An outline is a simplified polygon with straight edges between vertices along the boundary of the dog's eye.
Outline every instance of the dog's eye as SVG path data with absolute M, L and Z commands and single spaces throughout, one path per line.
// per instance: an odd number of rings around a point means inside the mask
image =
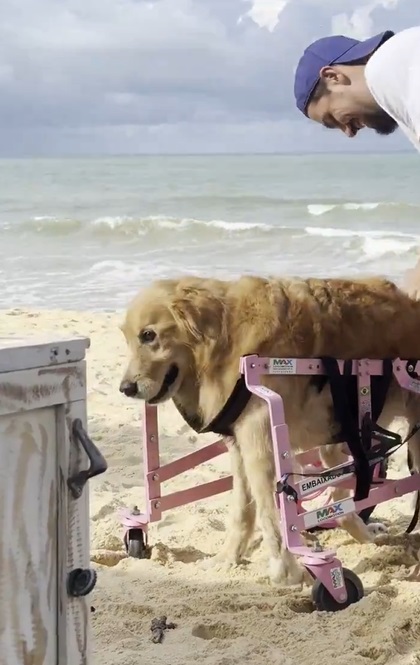
M 149 343 L 155 340 L 156 336 L 156 333 L 152 330 L 148 329 L 150 330 L 143 330 L 139 335 L 139 339 L 141 343 Z

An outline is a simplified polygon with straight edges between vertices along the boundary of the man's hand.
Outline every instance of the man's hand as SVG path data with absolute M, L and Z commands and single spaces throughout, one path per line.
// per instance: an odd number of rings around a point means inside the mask
M 406 272 L 403 277 L 402 288 L 412 297 L 416 299 L 420 299 L 420 256 L 415 266 Z M 420 248 L 419 253 L 420 255 Z

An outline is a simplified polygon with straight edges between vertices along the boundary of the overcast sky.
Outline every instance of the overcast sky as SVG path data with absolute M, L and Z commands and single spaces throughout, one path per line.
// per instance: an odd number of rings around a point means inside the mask
M 365 131 L 353 140 L 313 125 L 294 108 L 293 72 L 303 48 L 314 39 L 337 32 L 363 39 L 384 29 L 400 30 L 420 22 L 420 0 L 0 0 L 0 155 L 94 154 L 133 153 L 253 152 L 411 149 L 402 135 L 382 138 Z

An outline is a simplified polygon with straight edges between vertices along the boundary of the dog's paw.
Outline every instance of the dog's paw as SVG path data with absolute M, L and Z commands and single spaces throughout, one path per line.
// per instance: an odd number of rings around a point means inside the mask
M 291 553 L 284 551 L 280 558 L 270 558 L 269 565 L 269 575 L 270 579 L 273 584 L 287 586 L 300 585 L 307 581 L 310 577 L 306 569 L 299 565 Z
M 199 566 L 201 568 L 204 570 L 215 569 L 222 571 L 227 571 L 237 567 L 240 563 L 238 558 L 232 553 L 226 553 L 221 551 L 215 555 L 200 561 Z
M 383 524 L 384 523 L 378 522 L 371 522 L 367 524 L 367 528 L 371 535 L 374 537 L 381 535 L 384 535 L 388 533 L 388 527 Z

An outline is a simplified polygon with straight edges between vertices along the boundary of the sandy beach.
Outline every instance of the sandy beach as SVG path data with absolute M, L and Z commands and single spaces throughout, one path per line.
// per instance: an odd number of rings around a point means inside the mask
M 413 665 L 420 662 L 420 576 L 417 572 L 420 534 L 403 535 L 411 517 L 412 495 L 381 505 L 373 515 L 389 526 L 389 535 L 384 536 L 374 545 L 359 545 L 341 530 L 321 535 L 321 541 L 335 547 L 344 565 L 354 570 L 363 581 L 366 596 L 360 603 L 336 614 L 314 613 L 310 600 L 310 589 L 273 587 L 266 579 L 265 558 L 262 548 L 256 549 L 248 564 L 229 572 L 203 566 L 203 558 L 217 551 L 225 536 L 227 494 L 166 513 L 162 521 L 150 528 L 150 542 L 153 547 L 151 560 L 128 559 L 125 555 L 117 512 L 121 506 L 143 505 L 144 494 L 142 476 L 141 405 L 119 395 L 118 386 L 125 360 L 125 342 L 118 328 L 120 316 L 114 313 L 87 313 L 14 309 L 0 312 L 0 335 L 24 331 L 28 334 L 85 335 L 92 339 L 87 356 L 89 432 L 108 460 L 109 471 L 91 484 L 91 534 L 92 560 L 98 572 L 98 582 L 90 600 L 96 611 L 92 616 L 94 665 L 192 665 L 198 662 L 207 665 L 312 665 L 317 662 L 326 665 Z M 170 403 L 160 409 L 162 458 L 167 461 L 192 451 L 215 437 L 197 437 L 184 423 Z M 165 485 L 170 491 L 214 479 L 229 472 L 229 459 L 225 455 Z M 164 613 L 177 627 L 167 632 L 161 645 L 151 642 L 150 621 Z M 393 476 L 406 474 L 404 449 L 392 459 L 390 472 Z

